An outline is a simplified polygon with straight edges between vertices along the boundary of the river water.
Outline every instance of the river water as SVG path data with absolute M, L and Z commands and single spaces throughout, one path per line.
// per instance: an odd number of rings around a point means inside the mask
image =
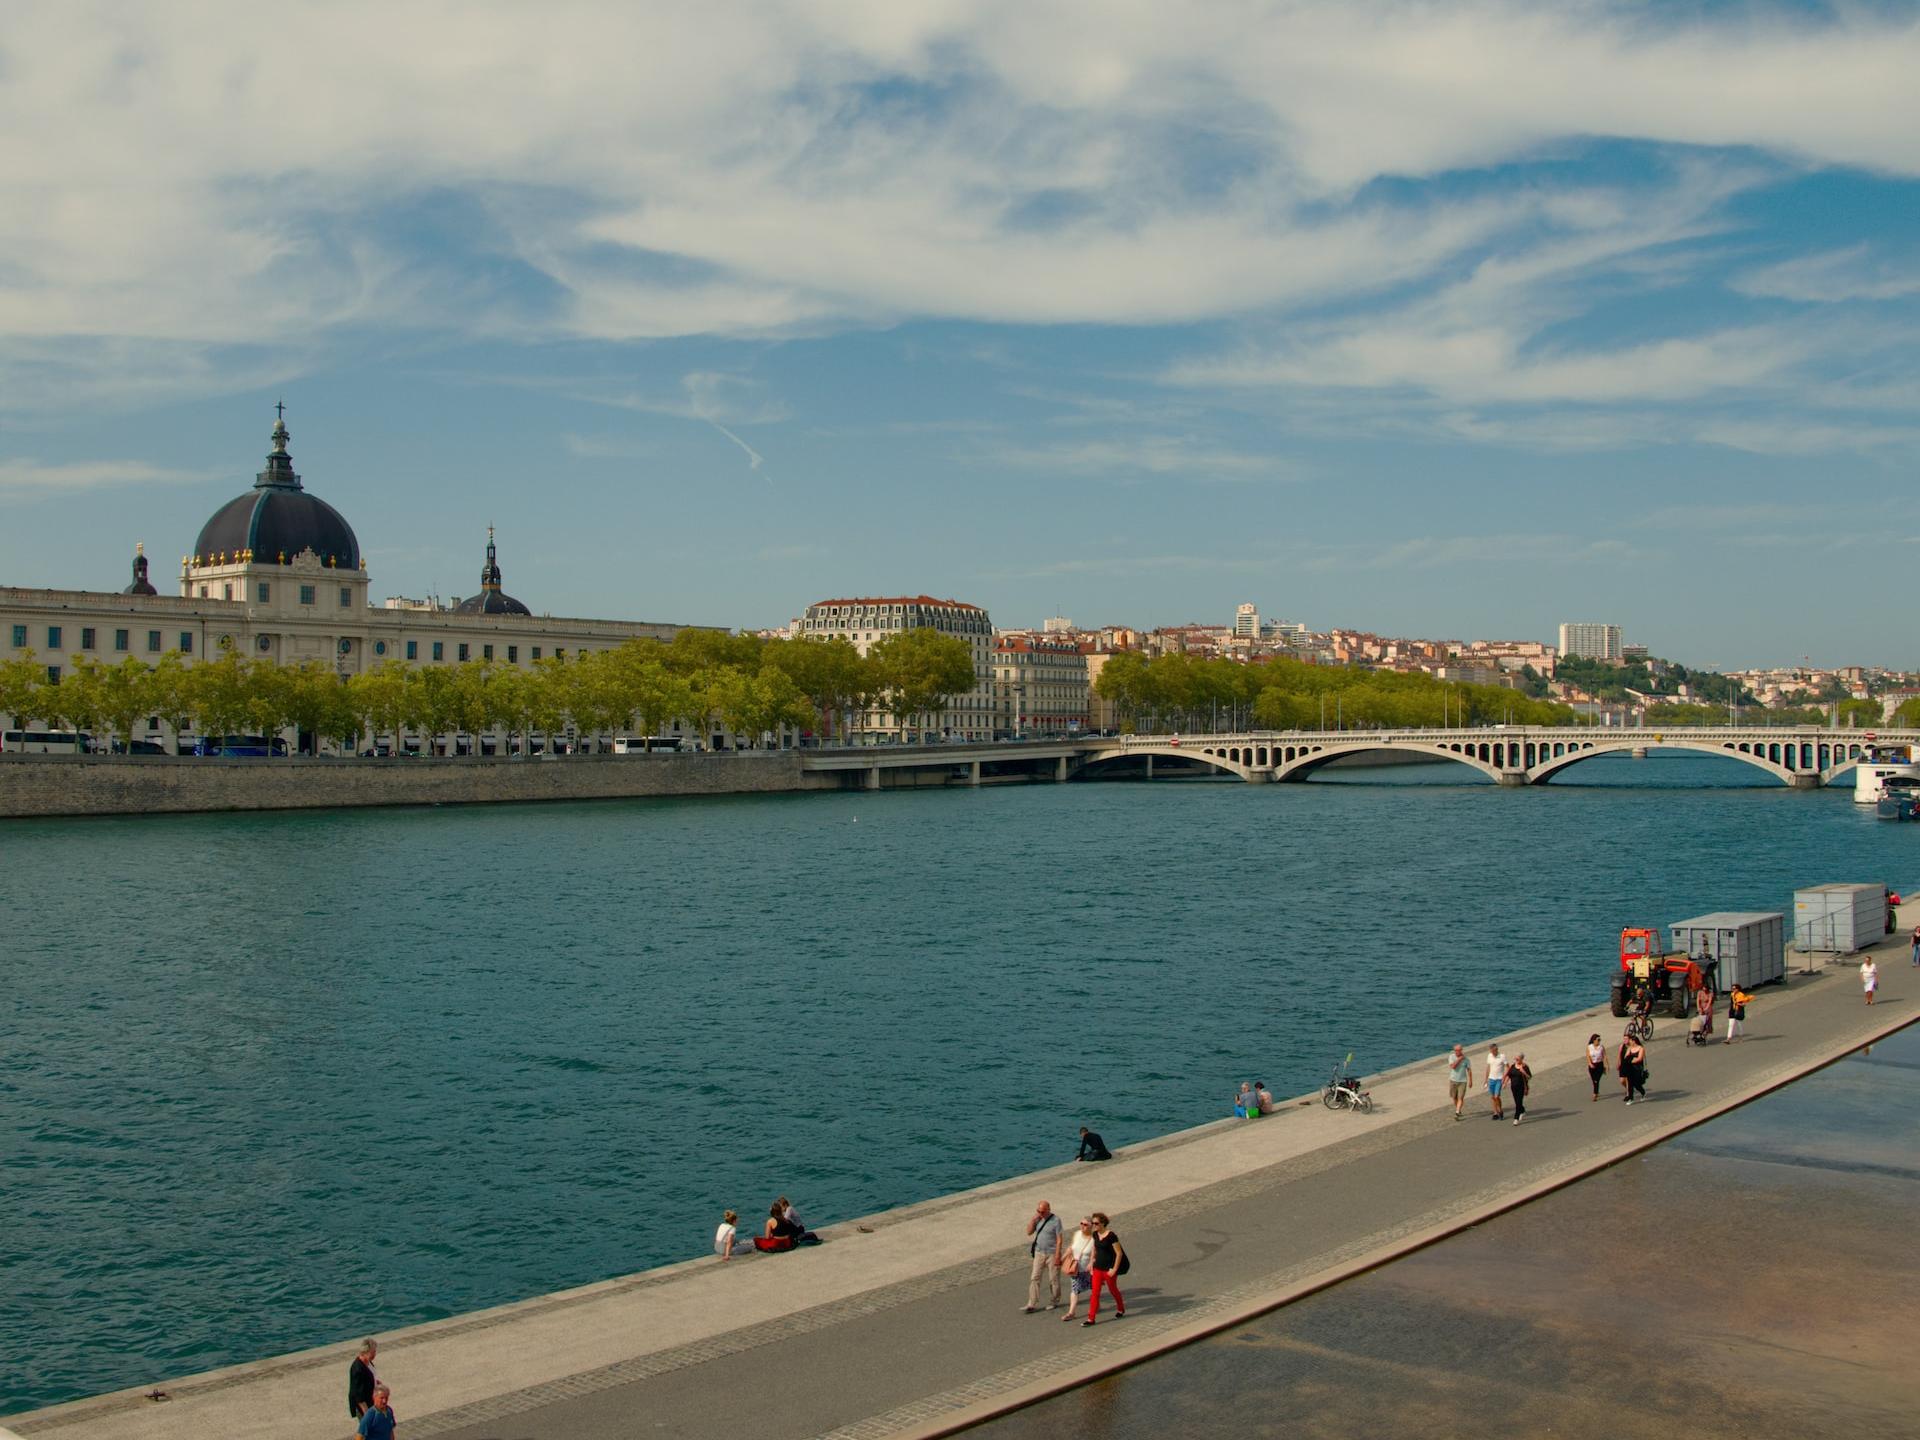
M 1348 1050 L 1369 1071 L 1600 1001 L 1619 928 L 1723 909 L 1790 909 L 1793 888 L 1832 881 L 1920 881 L 1920 827 L 1880 825 L 1841 788 L 1810 795 L 1772 786 L 1737 762 L 1662 755 L 1589 761 L 1547 787 L 1507 792 L 1447 765 L 1346 773 L 1295 787 L 1176 781 L 537 806 L 0 823 L 0 1413 L 461 1312 L 703 1253 L 724 1206 L 753 1222 L 779 1192 L 821 1224 L 1064 1160 L 1084 1122 L 1118 1145 L 1219 1117 L 1238 1079 L 1301 1092 Z

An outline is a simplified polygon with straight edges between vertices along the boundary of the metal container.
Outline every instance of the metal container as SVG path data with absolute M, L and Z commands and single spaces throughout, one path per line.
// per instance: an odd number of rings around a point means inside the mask
M 1781 912 L 1718 912 L 1671 925 L 1672 949 L 1699 958 L 1703 953 L 1716 962 L 1715 988 L 1723 993 L 1736 984 L 1747 989 L 1784 978 L 1786 972 L 1785 951 L 1786 923 Z
M 1794 897 L 1794 944 L 1801 952 L 1847 954 L 1877 944 L 1886 934 L 1887 891 L 1884 885 L 1835 883 L 1796 890 Z

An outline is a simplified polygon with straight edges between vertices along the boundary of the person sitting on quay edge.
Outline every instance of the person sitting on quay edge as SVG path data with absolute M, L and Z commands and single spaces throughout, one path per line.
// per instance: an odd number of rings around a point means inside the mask
M 1257 1118 L 1261 1112 L 1258 1100 L 1251 1083 L 1243 1082 L 1233 1101 L 1233 1113 L 1237 1118 Z
M 788 1198 L 782 1195 L 776 1202 L 793 1231 L 796 1244 L 814 1244 L 821 1243 L 819 1236 L 807 1228 Z
M 724 1212 L 722 1221 L 716 1231 L 714 1242 L 714 1251 L 723 1262 L 731 1258 L 737 1239 L 737 1212 L 729 1209 Z
M 364 1440 L 395 1440 L 397 1433 L 397 1421 L 390 1404 L 390 1391 L 386 1385 L 380 1384 L 373 1389 L 370 1406 L 360 1418 L 356 1434 Z
M 374 1389 L 378 1382 L 372 1365 L 378 1351 L 376 1341 L 370 1337 L 364 1340 L 361 1349 L 350 1365 L 348 1402 L 350 1418 L 356 1421 L 372 1406 Z
M 1092 1131 L 1083 1125 L 1080 1129 L 1080 1143 L 1076 1161 L 1106 1161 L 1113 1158 L 1100 1135 Z
M 1274 1098 L 1262 1080 L 1255 1080 L 1254 1085 L 1256 1098 L 1262 1115 L 1272 1114 L 1275 1110 L 1276 1104 Z
M 764 1227 L 763 1234 L 754 1241 L 755 1248 L 764 1252 L 793 1250 L 802 1231 L 796 1223 L 788 1218 L 787 1208 L 782 1200 L 777 1200 L 770 1205 L 769 1215 Z

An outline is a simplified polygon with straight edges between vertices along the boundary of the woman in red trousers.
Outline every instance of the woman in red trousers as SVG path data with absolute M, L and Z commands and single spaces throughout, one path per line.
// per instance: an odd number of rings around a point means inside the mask
M 1095 1211 L 1092 1217 L 1095 1229 L 1091 1276 L 1092 1284 L 1085 1327 L 1096 1323 L 1102 1285 L 1112 1293 L 1116 1317 L 1123 1318 L 1126 1313 L 1124 1298 L 1117 1284 L 1117 1274 L 1126 1263 L 1125 1252 L 1118 1235 L 1112 1231 L 1108 1217 L 1103 1213 Z

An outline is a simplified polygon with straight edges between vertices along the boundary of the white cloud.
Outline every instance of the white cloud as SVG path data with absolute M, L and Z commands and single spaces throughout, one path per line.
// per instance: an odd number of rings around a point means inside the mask
M 1745 273 L 1733 281 L 1733 288 L 1745 295 L 1814 303 L 1836 303 L 1859 300 L 1886 301 L 1920 295 L 1920 263 L 1895 263 L 1873 255 L 1865 244 L 1785 261 Z
M 132 486 L 200 483 L 216 477 L 210 472 L 171 469 L 136 460 L 97 460 L 45 464 L 30 458 L 0 459 L 0 493 L 26 498 L 71 494 Z
M 987 452 L 983 458 L 996 466 L 1072 475 L 1173 476 L 1196 478 L 1283 476 L 1292 470 L 1288 460 L 1219 446 L 1197 436 L 1146 435 L 1122 439 L 1103 439 L 1032 446 L 1003 446 Z

